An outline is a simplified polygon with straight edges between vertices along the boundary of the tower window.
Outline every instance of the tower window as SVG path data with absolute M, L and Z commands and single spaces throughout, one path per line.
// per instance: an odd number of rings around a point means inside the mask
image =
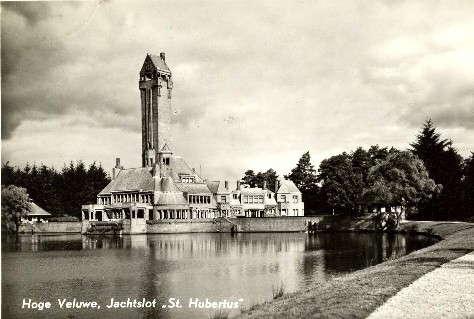
M 171 93 L 171 89 L 169 89 L 168 92 L 168 99 L 171 99 L 172 94 Z

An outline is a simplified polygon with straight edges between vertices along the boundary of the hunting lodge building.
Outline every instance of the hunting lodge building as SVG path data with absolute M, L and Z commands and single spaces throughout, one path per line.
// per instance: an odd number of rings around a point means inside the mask
M 97 204 L 82 206 L 82 220 L 99 221 L 110 221 L 126 219 L 159 220 L 184 219 L 206 219 L 222 217 L 262 217 L 285 216 L 304 216 L 304 206 L 301 193 L 294 183 L 288 180 L 278 181 L 274 190 L 268 189 L 265 181 L 262 188 L 252 187 L 237 182 L 233 190 L 227 182 L 203 180 L 181 157 L 173 155 L 171 139 L 171 104 L 173 84 L 172 74 L 165 61 L 165 54 L 161 52 L 160 56 L 148 54 L 140 72 L 139 86 L 141 98 L 142 132 L 142 168 L 123 169 L 118 158 L 112 172 L 112 181 L 97 195 Z

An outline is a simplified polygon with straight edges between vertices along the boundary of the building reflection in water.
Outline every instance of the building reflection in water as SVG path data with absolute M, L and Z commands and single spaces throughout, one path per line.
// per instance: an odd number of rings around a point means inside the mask
M 187 304 L 190 298 L 236 301 L 243 299 L 241 306 L 248 307 L 255 303 L 270 300 L 272 296 L 272 288 L 283 283 L 287 293 L 306 287 L 311 283 L 324 281 L 331 277 L 366 267 L 388 259 L 392 259 L 428 245 L 427 239 L 399 235 L 350 233 L 319 233 L 313 234 L 293 233 L 212 234 L 129 235 L 125 236 L 92 236 L 70 235 L 51 236 L 33 235 L 5 239 L 2 246 L 3 270 L 2 287 L 10 294 L 2 294 L 2 303 L 15 305 L 27 294 L 33 296 L 44 296 L 44 287 L 48 287 L 48 298 L 66 297 L 98 300 L 105 305 L 112 297 L 119 301 L 134 298 L 158 299 L 159 307 L 150 309 L 100 310 L 100 318 L 175 318 L 208 317 L 211 311 L 188 309 Z M 160 306 L 170 298 L 180 298 L 183 309 L 165 309 Z M 85 313 L 80 312 L 81 318 L 95 318 Z

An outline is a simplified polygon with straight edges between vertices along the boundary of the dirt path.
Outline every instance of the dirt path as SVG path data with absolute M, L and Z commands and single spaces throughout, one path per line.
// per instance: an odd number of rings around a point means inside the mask
M 392 318 L 474 318 L 474 253 L 471 253 L 445 264 L 441 267 L 423 276 L 399 292 L 371 314 L 367 319 Z

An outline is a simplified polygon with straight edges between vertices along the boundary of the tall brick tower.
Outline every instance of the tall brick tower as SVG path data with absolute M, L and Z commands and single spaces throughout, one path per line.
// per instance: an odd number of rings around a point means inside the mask
M 139 87 L 141 95 L 142 135 L 142 167 L 148 167 L 152 166 L 156 163 L 160 165 L 169 165 L 169 158 L 172 154 L 171 149 L 171 103 L 172 89 L 173 85 L 171 72 L 165 62 L 165 53 L 160 53 L 160 57 L 148 53 L 140 72 L 140 76 Z

